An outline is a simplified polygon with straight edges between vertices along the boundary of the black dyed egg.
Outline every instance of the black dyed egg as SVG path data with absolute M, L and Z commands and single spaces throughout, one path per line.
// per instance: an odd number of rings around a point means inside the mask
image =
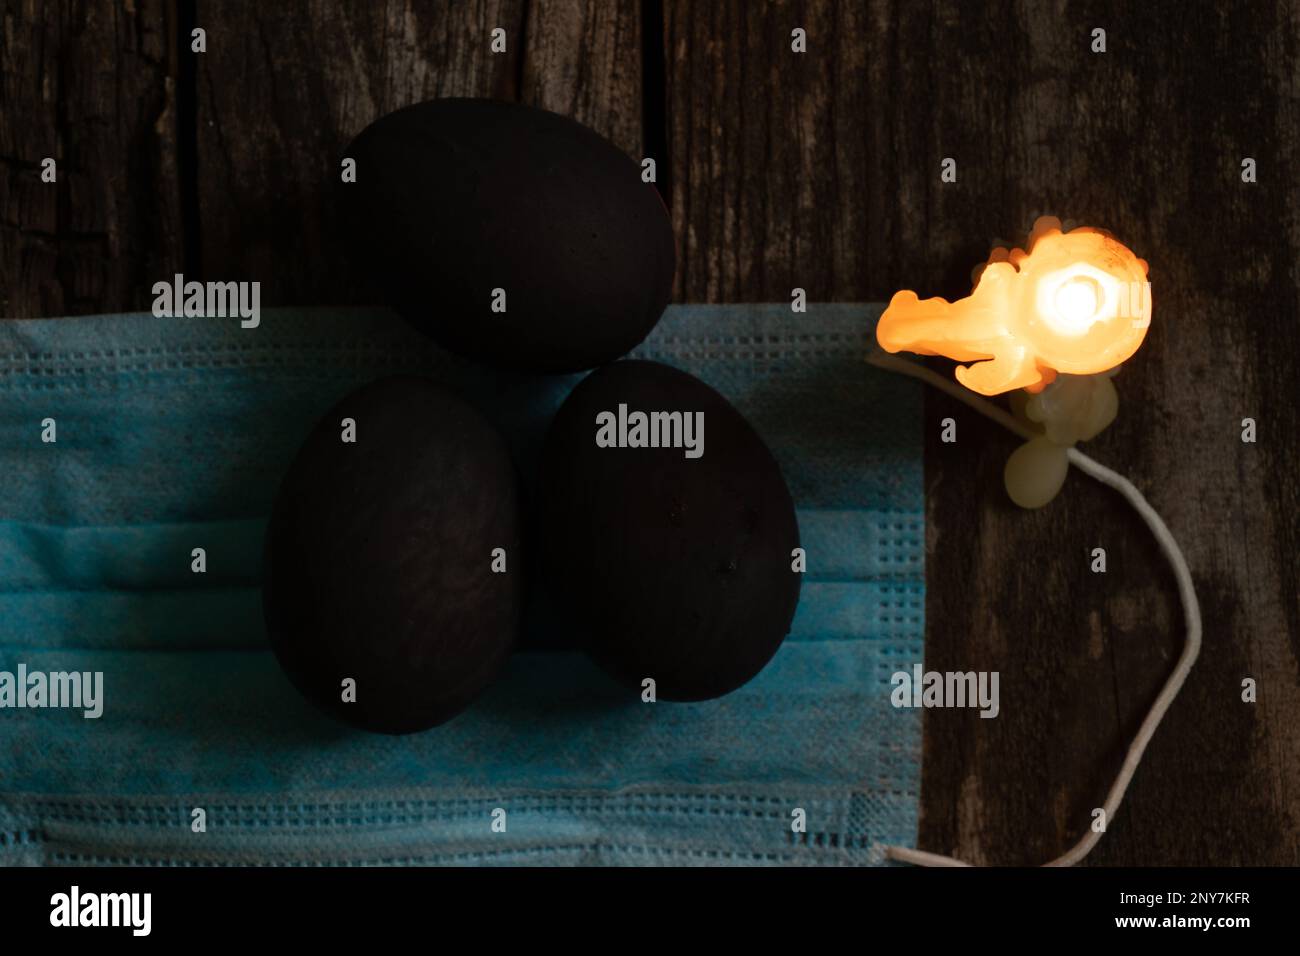
M 331 716 L 366 730 L 397 734 L 422 730 L 449 720 L 469 704 L 492 680 L 516 639 L 522 597 L 516 472 L 502 438 L 471 406 L 431 382 L 415 377 L 392 377 L 364 386 L 339 401 L 316 425 L 289 468 L 276 497 L 266 539 L 263 609 L 273 649 L 288 677 L 307 698 Z
M 338 183 L 344 225 L 354 256 L 373 287 L 371 293 L 450 349 L 479 361 L 499 366 L 554 372 L 588 369 L 621 356 L 644 339 L 667 305 L 675 267 L 674 241 L 667 212 L 654 186 L 642 181 L 640 165 L 595 131 L 558 114 L 517 104 L 483 99 L 440 99 L 413 105 L 380 118 L 360 133 L 343 154 L 356 162 L 356 181 Z
M 799 533 L 793 502 L 775 459 L 753 428 L 721 394 L 684 372 L 650 361 L 622 361 L 592 372 L 567 398 L 549 429 L 543 453 L 541 488 L 543 565 L 552 595 L 592 656 L 614 677 L 639 692 L 645 679 L 652 678 L 659 698 L 687 701 L 718 697 L 748 682 L 768 663 L 789 631 L 798 600 L 801 575 L 792 569 Z

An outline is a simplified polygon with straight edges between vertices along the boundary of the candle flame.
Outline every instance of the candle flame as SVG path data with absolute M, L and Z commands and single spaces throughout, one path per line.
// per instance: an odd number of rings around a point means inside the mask
M 1019 388 L 1035 393 L 1054 380 L 1058 372 L 1082 375 L 1110 370 L 1129 358 L 1142 343 L 1151 319 L 1151 299 L 1147 264 L 1104 230 L 1082 227 L 1063 233 L 1058 219 L 1044 216 L 1035 223 L 1024 249 L 995 248 L 976 274 L 972 295 L 951 303 L 941 297 L 922 300 L 911 290 L 896 292 L 876 327 L 879 344 L 888 352 L 909 351 L 924 355 L 939 354 L 971 365 L 958 366 L 955 376 L 965 387 L 989 396 Z

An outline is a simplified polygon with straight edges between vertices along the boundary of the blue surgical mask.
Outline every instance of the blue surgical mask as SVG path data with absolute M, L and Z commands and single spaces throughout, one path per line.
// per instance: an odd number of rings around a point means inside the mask
M 316 713 L 292 688 L 269 651 L 259 608 L 262 533 L 276 486 L 309 427 L 332 403 L 361 383 L 398 371 L 431 375 L 465 394 L 502 427 L 527 475 L 551 415 L 580 376 L 537 377 L 486 370 L 445 354 L 383 310 L 266 310 L 256 330 L 227 319 L 159 319 L 147 314 L 0 323 L 0 672 L 57 675 L 83 674 L 88 697 L 99 674 L 99 717 L 75 707 L 38 706 L 0 708 L 0 863 L 842 864 L 880 862 L 880 845 L 915 843 L 921 712 L 890 707 L 890 676 L 922 659 L 924 595 L 920 387 L 864 365 L 878 308 L 827 304 L 793 315 L 787 306 L 673 306 L 635 355 L 678 366 L 718 389 L 753 423 L 781 464 L 796 504 L 808 567 L 794 628 L 775 658 L 754 681 L 722 699 L 694 704 L 640 702 L 564 645 L 563 622 L 537 615 L 533 634 L 484 697 L 450 723 L 425 733 L 393 738 L 352 731 Z M 206 570 L 192 570 L 201 547 Z

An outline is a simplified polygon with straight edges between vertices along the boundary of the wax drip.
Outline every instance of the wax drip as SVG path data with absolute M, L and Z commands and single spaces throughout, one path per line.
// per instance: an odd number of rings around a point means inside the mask
M 1201 616 L 1192 578 L 1184 556 L 1166 525 L 1134 485 L 1126 478 L 1072 447 L 1067 452 L 1070 464 L 1123 495 L 1149 527 L 1175 574 L 1186 625 L 1186 637 L 1182 653 L 1130 744 L 1123 763 L 1107 794 L 1103 807 L 1107 826 L 1113 820 L 1129 784 L 1159 724 L 1183 685 L 1199 653 L 1202 631 Z M 1003 410 L 917 363 L 891 355 L 878 348 L 866 357 L 869 363 L 883 369 L 911 376 L 943 391 L 1011 431 L 1027 439 L 1036 437 L 1030 429 Z M 904 847 L 886 846 L 886 858 L 926 866 L 970 866 L 952 857 Z M 1083 860 L 1100 840 L 1102 832 L 1091 831 L 1063 854 L 1048 862 L 1043 866 L 1071 866 Z

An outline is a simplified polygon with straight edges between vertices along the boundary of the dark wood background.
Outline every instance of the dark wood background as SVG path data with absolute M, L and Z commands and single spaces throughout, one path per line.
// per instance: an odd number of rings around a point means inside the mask
M 1133 477 L 1185 548 L 1204 605 L 1205 650 L 1091 862 L 1109 864 L 1300 864 L 1300 600 L 1297 593 L 1300 200 L 1300 14 L 1295 3 L 871 2 L 516 0 L 240 3 L 83 0 L 0 0 L 0 315 L 46 316 L 149 308 L 151 282 L 171 274 L 262 280 L 264 305 L 346 303 L 355 299 L 323 193 L 342 146 L 373 118 L 412 101 L 450 95 L 500 96 L 546 107 L 588 122 L 635 156 L 654 155 L 680 247 L 675 301 L 785 301 L 797 285 L 814 300 L 885 300 L 897 288 L 960 296 L 993 238 L 1019 240 L 1040 212 L 1109 228 L 1151 262 L 1156 314 L 1145 348 L 1119 377 L 1120 419 L 1087 450 Z M 980 863 L 1036 863 L 1057 855 L 1083 831 L 1184 639 L 1173 579 L 1142 524 L 1113 493 L 1076 474 L 1050 508 L 1026 514 L 1005 500 L 1000 471 L 1016 441 L 941 394 L 926 397 L 927 665 L 1002 672 L 1002 716 L 990 722 L 965 711 L 927 712 L 920 846 Z M 59 160 L 57 187 L 38 182 L 42 157 Z M 488 32 L 507 29 L 508 53 L 490 55 Z M 957 444 L 939 442 L 940 419 L 958 420 Z M 1109 572 L 1091 574 L 1089 552 L 1106 547 Z M 207 29 L 207 53 L 190 53 L 192 27 Z M 792 28 L 807 30 L 808 53 L 790 52 Z M 957 160 L 958 182 L 940 183 L 942 158 Z M 1258 443 L 1239 440 L 1245 416 L 1258 420 Z M 1244 677 L 1259 682 L 1258 703 L 1241 702 Z M 1092 28 L 1107 30 L 1107 53 L 1090 51 Z M 1241 182 L 1242 158 L 1257 160 L 1258 182 Z

